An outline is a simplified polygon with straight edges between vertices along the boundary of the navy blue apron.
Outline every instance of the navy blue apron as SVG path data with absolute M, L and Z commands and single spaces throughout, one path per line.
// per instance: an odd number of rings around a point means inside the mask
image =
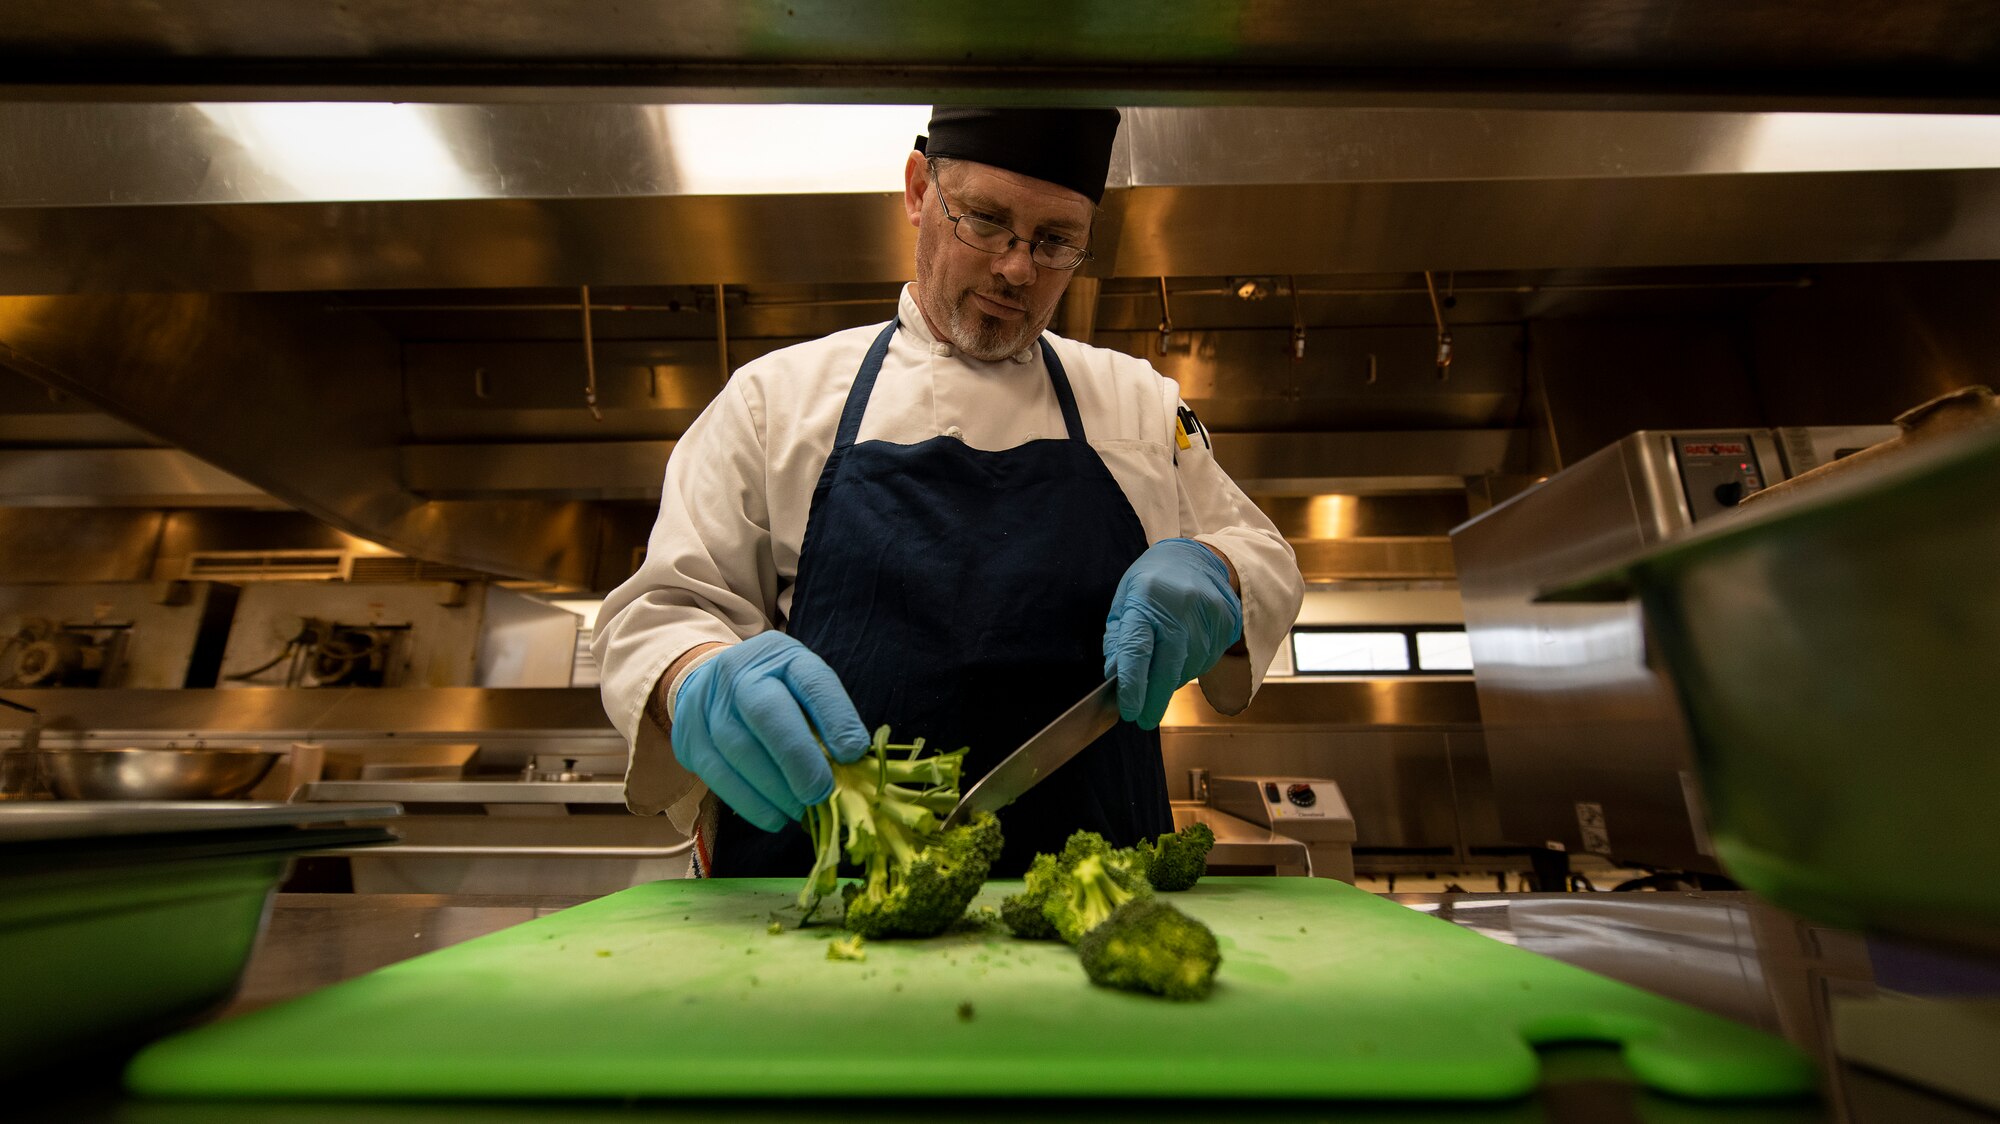
M 846 687 L 867 729 L 886 723 L 899 743 L 918 737 L 946 749 L 968 746 L 965 787 L 1101 681 L 1103 624 L 1117 582 L 1148 544 L 1140 521 L 1118 483 L 1088 444 L 1069 380 L 1046 339 L 1039 346 L 1066 425 L 1067 439 L 1039 439 L 1009 450 L 983 451 L 944 435 L 913 445 L 856 440 L 871 392 L 898 324 L 892 321 L 872 343 L 847 399 L 834 445 L 816 487 L 803 540 L 789 632 L 828 663 Z M 1157 732 L 1121 723 L 1000 814 L 1007 843 L 995 875 L 1019 876 L 1037 852 L 1056 851 L 1075 830 L 1093 830 L 1122 847 L 1173 829 Z M 766 834 L 724 806 L 718 816 L 710 872 L 717 876 L 803 876 L 813 861 L 802 827 Z

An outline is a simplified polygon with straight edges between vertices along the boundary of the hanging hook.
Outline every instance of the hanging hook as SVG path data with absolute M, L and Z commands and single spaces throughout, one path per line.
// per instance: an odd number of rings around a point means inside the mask
M 1162 316 L 1158 327 L 1160 351 L 1163 356 L 1167 353 L 1170 347 L 1173 330 L 1165 276 L 1159 276 L 1158 282 Z
M 598 405 L 597 380 L 594 359 L 594 351 L 589 286 L 580 286 L 580 301 L 584 352 L 586 363 L 586 376 L 585 399 L 594 421 L 603 422 L 603 415 Z
M 1439 382 L 1448 380 L 1452 357 L 1452 335 L 1447 326 L 1432 271 L 1425 270 L 1424 275 L 1435 319 L 1437 335 L 1437 351 L 1436 360 Z
M 1303 360 L 1306 344 L 1306 330 L 1300 309 L 1298 288 L 1295 277 L 1288 275 L 1287 283 L 1290 296 L 1292 317 L 1291 340 L 1291 348 L 1292 358 L 1295 362 Z

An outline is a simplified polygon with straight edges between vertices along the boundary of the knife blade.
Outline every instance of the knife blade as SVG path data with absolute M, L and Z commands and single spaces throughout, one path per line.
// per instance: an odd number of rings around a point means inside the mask
M 969 789 L 944 822 L 947 828 L 963 823 L 979 812 L 998 812 L 1117 724 L 1120 719 L 1115 678 L 1098 686 L 1011 753 Z

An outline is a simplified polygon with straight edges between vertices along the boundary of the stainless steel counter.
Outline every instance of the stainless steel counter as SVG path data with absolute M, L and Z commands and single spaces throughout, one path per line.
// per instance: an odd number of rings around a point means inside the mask
M 136 1102 L 117 1098 L 109 1059 L 62 1087 L 71 1090 L 51 1104 L 31 1106 L 26 1118 L 179 1124 L 183 1121 L 544 1121 L 658 1119 L 938 1119 L 1218 1119 L 1438 1121 L 1645 1121 L 1728 1122 L 1988 1120 L 1993 1118 L 1851 1068 L 1829 1064 L 1827 1007 L 1831 997 L 1874 993 L 1869 947 L 1858 935 L 1805 924 L 1739 892 L 1679 894 L 1400 894 L 1391 899 L 1489 936 L 1780 1034 L 1814 1054 L 1828 1075 L 1824 1103 L 1705 1106 L 1634 1091 L 1613 1050 L 1586 1046 L 1544 1052 L 1545 1085 L 1529 1100 L 1501 1105 L 1350 1106 L 1172 1103 L 893 1104 L 495 1105 L 284 1105 Z M 241 993 L 218 1017 L 226 1018 L 565 908 L 586 898 L 397 895 L 281 895 L 253 955 Z

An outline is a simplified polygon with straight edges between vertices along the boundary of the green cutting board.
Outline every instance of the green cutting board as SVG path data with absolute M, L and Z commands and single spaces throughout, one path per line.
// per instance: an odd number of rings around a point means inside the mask
M 285 1003 L 155 1043 L 132 1062 L 127 1083 L 137 1094 L 186 1097 L 535 1098 L 917 1096 L 937 1095 L 1498 1099 L 1524 1094 L 1538 1083 L 1537 1043 L 1620 1042 L 1629 1070 L 1651 1088 L 1692 1097 L 1784 1096 L 1809 1091 L 1814 1074 L 1802 1055 L 1775 1037 L 1490 939 L 1331 880 L 1297 878 L 1212 878 L 1171 900 L 1216 931 L 1224 956 L 1210 999 L 1184 1004 L 1091 986 L 1067 945 L 1017 940 L 996 928 L 909 942 L 869 941 L 864 962 L 828 960 L 827 944 L 841 929 L 767 930 L 771 914 L 792 902 L 798 880 L 657 881 L 404 962 Z M 980 899 L 990 905 L 1019 884 L 992 883 Z

